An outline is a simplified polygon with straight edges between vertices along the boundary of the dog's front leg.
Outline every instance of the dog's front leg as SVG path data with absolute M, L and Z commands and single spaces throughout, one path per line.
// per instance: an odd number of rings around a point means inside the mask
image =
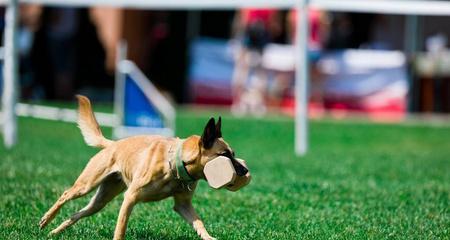
M 192 205 L 192 194 L 180 194 L 174 196 L 175 203 L 174 208 L 174 210 L 184 218 L 196 231 L 199 236 L 204 240 L 215 240 L 215 238 L 211 237 L 205 228 L 203 223 L 197 214 L 195 210 Z
M 120 210 L 114 234 L 114 240 L 120 240 L 124 239 L 127 225 L 129 217 L 135 204 L 137 203 L 137 192 L 129 188 L 125 193 L 123 202 L 121 207 Z

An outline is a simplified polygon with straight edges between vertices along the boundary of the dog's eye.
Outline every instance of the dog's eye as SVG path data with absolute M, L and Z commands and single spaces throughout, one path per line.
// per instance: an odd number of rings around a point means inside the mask
M 235 156 L 228 150 L 227 150 L 222 153 L 218 155 L 223 156 L 224 156 L 228 158 L 232 158 Z
M 232 152 L 229 150 L 224 150 L 226 151 L 218 155 L 233 159 L 234 157 L 234 152 Z

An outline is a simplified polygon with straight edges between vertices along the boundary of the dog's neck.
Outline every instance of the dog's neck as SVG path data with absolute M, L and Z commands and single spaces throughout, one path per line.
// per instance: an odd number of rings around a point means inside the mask
M 185 165 L 185 167 L 189 175 L 195 180 L 204 179 L 204 175 L 203 170 L 204 166 L 201 165 L 201 161 L 200 140 L 200 136 L 194 135 L 185 139 L 181 147 L 181 158 Z

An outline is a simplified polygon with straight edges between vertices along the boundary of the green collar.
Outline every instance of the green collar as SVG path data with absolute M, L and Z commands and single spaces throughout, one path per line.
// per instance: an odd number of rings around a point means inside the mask
M 184 142 L 184 140 L 180 140 L 177 146 L 176 157 L 175 163 L 176 167 L 177 174 L 177 178 L 183 181 L 190 182 L 196 181 L 192 178 L 187 171 L 187 170 L 184 165 L 184 163 L 181 158 L 182 149 L 182 145 Z

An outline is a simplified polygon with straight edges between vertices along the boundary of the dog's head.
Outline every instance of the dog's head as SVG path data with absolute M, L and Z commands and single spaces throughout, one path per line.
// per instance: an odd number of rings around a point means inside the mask
M 220 156 L 224 156 L 230 159 L 236 172 L 237 176 L 243 176 L 248 173 L 248 169 L 238 161 L 235 158 L 235 153 L 228 143 L 223 139 L 221 129 L 221 118 L 220 116 L 216 124 L 215 119 L 211 118 L 208 122 L 205 127 L 202 135 L 199 142 L 200 152 L 200 163 L 203 167 L 210 161 Z

